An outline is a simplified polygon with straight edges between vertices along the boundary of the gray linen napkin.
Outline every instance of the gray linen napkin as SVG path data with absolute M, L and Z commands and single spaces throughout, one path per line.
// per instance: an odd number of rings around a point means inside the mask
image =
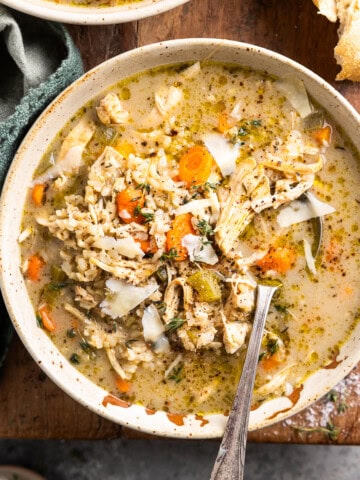
M 61 91 L 83 73 L 81 57 L 68 32 L 62 25 L 41 20 L 12 10 L 0 5 L 0 189 L 1 189 L 7 172 L 17 148 L 29 128 L 40 113 Z M 12 333 L 11 323 L 7 316 L 6 309 L 0 295 L 0 367 L 3 362 Z

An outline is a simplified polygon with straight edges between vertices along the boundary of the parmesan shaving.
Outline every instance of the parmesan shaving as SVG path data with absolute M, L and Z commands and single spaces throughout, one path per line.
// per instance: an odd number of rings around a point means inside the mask
M 203 262 L 212 265 L 216 264 L 219 260 L 219 259 L 210 243 L 208 243 L 206 237 L 202 238 L 198 236 L 190 234 L 188 234 L 183 237 L 182 242 L 182 246 L 186 248 L 189 255 L 190 261 Z
M 277 222 L 280 227 L 288 227 L 294 224 L 302 222 L 309 220 L 313 218 L 324 216 L 335 212 L 335 210 L 332 206 L 317 199 L 314 195 L 308 194 L 308 198 L 311 202 L 304 202 L 297 200 L 292 202 L 288 205 L 281 209 L 281 210 L 277 217 Z
M 122 317 L 128 313 L 156 291 L 158 288 L 158 284 L 151 284 L 143 287 L 139 287 L 129 284 L 122 280 L 111 278 L 104 283 L 109 290 L 100 306 L 103 312 L 108 315 L 113 319 Z
M 139 243 L 135 241 L 133 237 L 128 237 L 120 239 L 116 239 L 112 237 L 106 236 L 98 239 L 93 243 L 94 247 L 104 250 L 114 250 L 119 254 L 131 259 L 136 258 L 136 257 L 141 258 L 145 255 L 141 248 Z
M 230 175 L 235 171 L 236 165 L 236 161 L 239 155 L 239 150 L 238 146 L 233 145 L 225 139 L 223 135 L 216 133 L 209 133 L 203 137 L 204 144 L 209 151 L 213 157 L 221 172 L 224 177 Z

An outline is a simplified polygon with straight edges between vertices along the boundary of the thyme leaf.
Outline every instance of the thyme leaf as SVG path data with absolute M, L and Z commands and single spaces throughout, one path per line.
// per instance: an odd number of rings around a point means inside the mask
M 176 367 L 175 366 L 171 373 L 168 377 L 171 380 L 175 381 L 175 383 L 179 383 L 184 377 L 184 370 L 183 372 L 184 365 L 185 364 L 181 363 Z
M 201 234 L 201 235 L 205 236 L 210 235 L 214 235 L 214 231 L 210 224 L 205 220 L 203 219 L 204 220 L 199 220 L 199 221 L 196 226 Z
M 340 433 L 340 429 L 336 427 L 331 421 L 327 422 L 326 427 L 307 427 L 292 425 L 291 426 L 294 430 L 299 432 L 303 432 L 307 434 L 318 433 L 322 433 L 326 435 L 330 440 L 336 440 L 338 437 Z
M 177 317 L 174 317 L 167 325 L 166 323 L 165 330 L 167 332 L 171 332 L 176 330 L 182 326 L 185 322 L 186 321 L 182 319 Z
M 160 260 L 171 260 L 176 258 L 180 256 L 175 248 L 171 248 L 168 252 L 165 252 L 161 255 Z

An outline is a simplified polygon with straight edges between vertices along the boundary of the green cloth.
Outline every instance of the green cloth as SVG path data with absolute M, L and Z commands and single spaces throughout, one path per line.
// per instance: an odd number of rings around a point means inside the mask
M 35 18 L 12 10 L 0 5 L 0 161 L 0 188 L 1 190 L 8 169 L 17 149 L 28 130 L 45 107 L 67 86 L 80 76 L 83 72 L 81 57 L 70 36 L 64 26 Z M 11 325 L 0 296 L 0 367 L 4 358 L 11 335 Z

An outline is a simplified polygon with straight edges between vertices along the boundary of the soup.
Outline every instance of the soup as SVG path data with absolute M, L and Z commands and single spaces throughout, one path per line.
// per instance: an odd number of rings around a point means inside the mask
M 360 178 L 357 159 L 330 117 L 308 98 L 302 82 L 295 78 L 280 79 L 241 67 L 207 61 L 153 69 L 120 82 L 87 105 L 61 131 L 39 163 L 29 190 L 20 237 L 23 273 L 40 327 L 45 329 L 64 356 L 87 377 L 120 399 L 156 410 L 202 414 L 229 411 L 240 375 L 253 315 L 257 281 L 282 281 L 269 313 L 261 350 L 253 399 L 254 407 L 274 397 L 292 394 L 309 374 L 332 364 L 340 346 L 350 334 L 359 318 L 358 239 L 359 208 L 356 193 Z M 323 216 L 324 228 L 320 253 L 315 256 L 318 234 L 314 217 Z M 310 192 L 309 201 L 303 202 L 303 193 Z

